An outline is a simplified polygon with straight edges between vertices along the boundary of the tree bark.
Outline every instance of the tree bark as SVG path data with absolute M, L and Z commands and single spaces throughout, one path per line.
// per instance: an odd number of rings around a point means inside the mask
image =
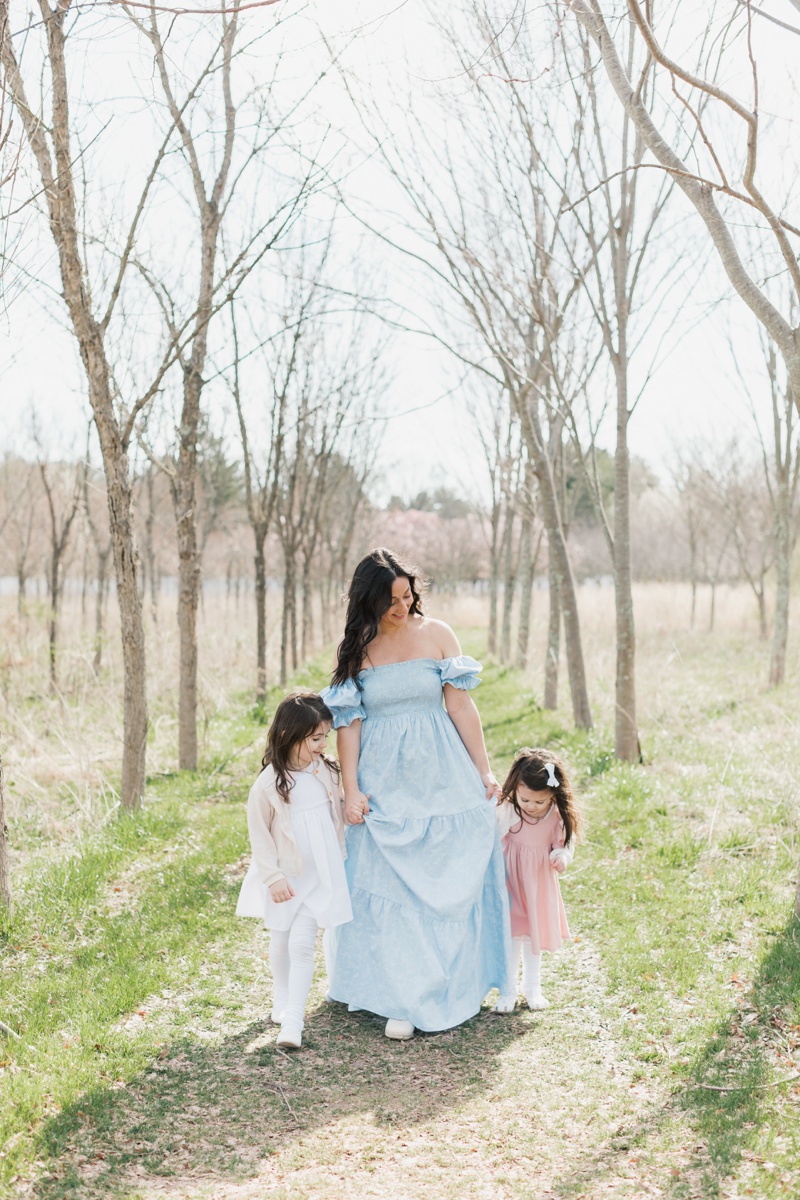
M 547 534 L 551 576 L 555 575 L 556 587 L 564 623 L 567 661 L 574 721 L 577 727 L 588 729 L 593 727 L 585 674 L 577 599 L 569 554 L 563 531 L 552 465 L 544 443 L 534 401 L 529 401 L 521 406 L 523 432 L 538 481 L 542 518 Z
M 514 565 L 514 534 L 516 513 L 512 496 L 509 496 L 506 512 L 506 519 L 503 537 L 503 597 L 500 648 L 500 661 L 506 665 L 511 659 L 511 629 L 516 577 Z
M 110 548 L 106 551 L 97 553 L 97 583 L 95 613 L 95 628 L 93 666 L 94 675 L 98 675 L 101 667 L 102 659 L 104 608 L 108 556 Z
M 501 509 L 502 501 L 498 499 L 493 503 L 491 519 L 490 567 L 489 594 L 490 607 L 489 616 L 488 644 L 487 648 L 490 655 L 496 655 L 498 646 L 498 606 L 499 584 L 500 541 L 499 536 Z
M 630 525 L 630 473 L 627 428 L 629 418 L 626 333 L 626 320 L 618 318 L 619 350 L 617 368 L 617 431 L 614 466 L 615 487 L 614 504 L 614 572 L 616 640 L 615 729 L 615 753 L 618 758 L 631 762 L 641 759 L 636 712 L 635 667 L 635 637 L 632 584 Z
M 771 652 L 769 679 L 769 687 L 777 687 L 784 682 L 789 628 L 789 606 L 791 586 L 791 554 L 792 544 L 790 524 L 791 516 L 789 509 L 791 502 L 788 487 L 784 487 L 780 481 L 778 489 L 775 532 L 776 536 L 776 596 L 775 619 Z
M 549 567 L 549 608 L 548 629 L 545 662 L 544 709 L 556 710 L 558 701 L 558 683 L 560 652 L 560 637 L 561 615 L 557 574 L 551 561 Z
M 265 703 L 267 696 L 266 637 L 267 593 L 265 554 L 266 529 L 254 529 L 255 545 L 254 565 L 255 569 L 255 591 L 257 646 L 257 681 L 256 698 L 258 703 Z
M 198 407 L 196 417 L 190 417 L 186 424 L 182 423 L 180 453 L 173 489 L 176 520 L 179 564 L 178 573 L 179 683 L 179 765 L 181 769 L 196 770 L 198 763 L 197 715 L 197 615 L 201 574 L 198 550 L 196 514 L 196 442 L 199 419 L 199 391 L 197 395 Z
M 534 518 L 535 513 L 532 490 L 534 477 L 529 463 L 526 463 L 522 520 L 520 539 L 521 545 L 520 580 L 520 605 L 515 664 L 519 670 L 527 669 L 534 580 L 540 544 L 540 536 L 536 541 L 535 548 L 533 542 Z

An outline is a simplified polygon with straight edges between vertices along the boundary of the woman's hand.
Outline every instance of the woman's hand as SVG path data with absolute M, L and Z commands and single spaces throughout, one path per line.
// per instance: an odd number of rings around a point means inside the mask
M 369 813 L 369 797 L 358 790 L 345 794 L 344 810 L 346 822 L 351 825 L 363 823 L 365 815 Z
M 500 803 L 502 790 L 492 771 L 488 771 L 480 777 L 486 789 L 486 797 L 487 801 L 494 799 L 498 803 Z
M 284 878 L 271 885 L 269 889 L 273 902 L 278 903 L 286 902 L 294 897 L 295 893 L 288 880 Z

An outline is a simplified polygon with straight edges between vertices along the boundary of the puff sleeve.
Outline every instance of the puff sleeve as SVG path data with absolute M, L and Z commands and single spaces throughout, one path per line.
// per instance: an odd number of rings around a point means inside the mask
M 442 684 L 449 684 L 460 690 L 471 690 L 479 686 L 481 682 L 480 675 L 482 664 L 470 656 L 461 655 L 453 657 L 441 659 L 438 664 Z
M 348 726 L 355 720 L 364 720 L 366 716 L 363 706 L 360 692 L 354 679 L 349 679 L 343 684 L 338 684 L 327 687 L 321 691 L 320 696 L 332 713 L 334 729 Z

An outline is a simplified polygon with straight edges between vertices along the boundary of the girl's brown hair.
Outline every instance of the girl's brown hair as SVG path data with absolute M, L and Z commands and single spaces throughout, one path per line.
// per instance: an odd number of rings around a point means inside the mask
M 296 691 L 286 696 L 277 706 L 268 732 L 266 749 L 262 761 L 262 770 L 271 764 L 274 770 L 277 790 L 284 802 L 290 803 L 290 792 L 295 782 L 290 778 L 291 762 L 296 747 L 315 732 L 319 725 L 333 722 L 332 714 L 318 694 L 305 691 Z M 338 765 L 334 760 L 323 754 L 324 761 L 338 774 Z
M 570 786 L 562 761 L 551 752 L 545 749 L 525 747 L 519 751 L 503 786 L 500 801 L 511 804 L 521 821 L 526 819 L 517 802 L 516 794 L 518 786 L 522 784 L 533 791 L 551 790 L 564 826 L 566 846 L 579 838 L 582 826 L 582 818 Z M 552 777 L 552 772 L 548 770 L 548 763 L 554 768 L 557 786 L 553 787 L 547 782 Z

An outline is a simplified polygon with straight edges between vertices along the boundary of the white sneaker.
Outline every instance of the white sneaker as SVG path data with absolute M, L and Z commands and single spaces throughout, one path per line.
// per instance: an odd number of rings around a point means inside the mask
M 277 1009 L 273 1008 L 270 1014 L 270 1020 L 272 1024 L 281 1025 L 283 1021 L 283 1013 Z
M 287 1023 L 282 1025 L 279 1032 L 275 1043 L 277 1047 L 293 1048 L 300 1049 L 302 1044 L 302 1029 L 300 1026 Z
M 514 1011 L 516 1003 L 516 995 L 500 995 L 493 1006 L 492 1011 L 498 1013 L 507 1014 Z
M 530 1010 L 537 1011 L 543 1011 L 549 1007 L 549 1002 L 539 990 L 525 996 Z
M 415 1030 L 413 1023 L 407 1021 L 396 1019 L 388 1019 L 385 1028 L 385 1037 L 395 1040 L 407 1040 L 413 1037 Z

